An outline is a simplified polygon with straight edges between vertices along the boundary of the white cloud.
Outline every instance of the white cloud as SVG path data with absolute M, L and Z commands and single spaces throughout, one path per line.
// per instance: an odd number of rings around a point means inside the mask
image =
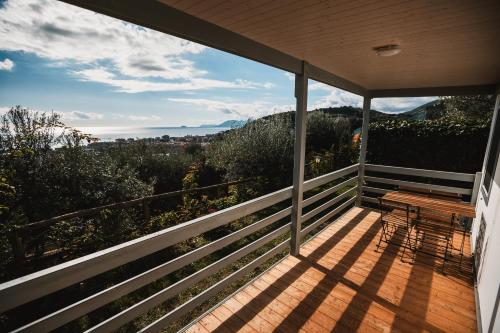
M 256 83 L 240 80 L 234 82 L 205 79 L 206 71 L 198 68 L 188 57 L 203 52 L 207 47 L 159 32 L 134 25 L 54 0 L 7 0 L 0 9 L 0 49 L 8 51 L 22 51 L 32 53 L 49 60 L 51 66 L 78 65 L 85 68 L 73 71 L 73 75 L 85 81 L 93 81 L 110 85 L 123 92 L 134 93 L 148 91 L 192 90 L 218 88 L 272 88 L 272 83 Z
M 103 83 L 117 88 L 120 92 L 135 93 L 149 91 L 153 92 L 158 91 L 188 91 L 219 88 L 236 88 L 243 89 L 268 88 L 267 83 L 262 84 L 244 80 L 228 81 L 199 78 L 193 78 L 189 81 L 177 82 L 154 82 L 137 79 L 121 79 L 116 77 L 116 75 L 103 68 L 98 68 L 94 69 L 84 70 L 72 72 L 76 77 L 83 81 L 89 81 Z
M 4 106 L 0 106 L 0 116 L 5 114 L 12 108 L 10 107 Z
M 161 117 L 155 115 L 147 116 L 139 116 L 131 115 L 127 117 L 129 118 L 127 119 L 138 121 L 159 120 L 161 120 Z
M 309 85 L 309 90 L 314 91 L 321 90 L 329 92 L 329 94 L 320 98 L 312 103 L 309 107 L 309 109 L 314 109 L 332 107 L 347 106 L 362 107 L 362 97 L 340 89 L 332 87 L 322 83 L 316 82 Z
M 207 109 L 205 110 L 219 112 L 227 116 L 232 119 L 244 119 L 257 118 L 272 114 L 293 110 L 296 106 L 292 105 L 277 105 L 267 102 L 240 103 L 234 102 L 229 102 L 207 99 L 196 99 L 174 98 L 169 98 L 170 101 L 189 104 L 203 107 Z
M 84 112 L 75 110 L 73 111 L 61 111 L 53 110 L 46 113 L 53 112 L 60 115 L 63 121 L 77 121 L 96 120 L 104 119 L 104 115 L 100 113 L 90 112 Z M 12 107 L 0 106 L 0 115 L 6 114 Z M 47 112 L 44 110 L 28 108 L 29 110 L 37 112 Z
M 309 90 L 314 91 L 318 91 L 320 90 L 328 92 L 328 95 L 322 97 L 312 103 L 310 109 L 345 106 L 362 107 L 363 101 L 362 97 L 340 89 L 317 82 L 315 82 L 309 85 Z M 372 99 L 371 108 L 375 110 L 392 113 L 397 112 L 409 111 L 419 106 L 436 99 L 436 97 L 409 97 L 407 98 L 380 98 Z
M 94 64 L 100 61 L 107 61 L 124 75 L 139 77 L 186 78 L 203 73 L 194 68 L 193 63 L 181 57 L 190 54 L 196 54 L 205 50 L 204 46 L 151 30 L 140 27 L 56 1 L 20 0 L 7 0 L 0 11 L 0 45 L 3 50 L 12 51 L 22 51 L 34 53 L 41 57 L 60 62 L 71 61 L 82 64 Z
M 62 118 L 66 121 L 83 120 L 96 120 L 103 119 L 104 115 L 99 113 L 92 112 L 70 111 L 56 111 L 56 113 L 61 114 Z
M 5 60 L 1 61 L 0 62 L 0 70 L 11 71 L 15 67 L 15 63 L 11 60 L 7 58 Z
M 372 100 L 371 108 L 373 109 L 391 113 L 396 112 L 408 111 L 413 109 L 419 106 L 429 102 L 437 99 L 437 97 L 412 97 L 410 98 L 378 98 Z
M 142 116 L 134 115 L 128 115 L 113 113 L 112 115 L 113 119 L 125 119 L 135 121 L 156 121 L 161 120 L 163 119 L 159 116 L 155 115 L 140 115 Z
M 291 81 L 294 81 L 295 80 L 295 76 L 294 74 L 289 72 L 286 72 L 284 73 L 287 78 Z

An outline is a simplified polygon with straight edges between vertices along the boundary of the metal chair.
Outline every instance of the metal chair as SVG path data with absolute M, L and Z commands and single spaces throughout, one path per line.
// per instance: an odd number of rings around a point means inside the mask
M 415 241 L 416 245 L 415 250 L 419 252 L 443 259 L 443 272 L 446 263 L 453 249 L 453 236 L 458 222 L 454 213 L 446 214 L 434 211 L 432 209 L 424 208 L 417 208 L 417 215 L 414 221 L 414 224 L 416 232 Z
M 401 254 L 401 260 L 403 261 L 404 256 L 407 249 L 414 251 L 410 240 L 413 227 L 413 219 L 416 215 L 413 208 L 408 204 L 402 203 L 381 198 L 379 198 L 380 215 L 381 213 L 380 221 L 382 225 L 382 229 L 377 247 L 377 251 L 379 250 L 381 242 L 395 245 L 402 246 L 403 250 Z

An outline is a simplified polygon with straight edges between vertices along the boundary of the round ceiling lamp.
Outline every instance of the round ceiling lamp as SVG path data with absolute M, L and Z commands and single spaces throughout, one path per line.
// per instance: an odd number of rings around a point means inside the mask
M 399 45 L 395 44 L 388 44 L 390 45 L 385 45 L 377 47 L 372 48 L 378 56 L 386 57 L 393 56 L 401 52 L 401 49 Z

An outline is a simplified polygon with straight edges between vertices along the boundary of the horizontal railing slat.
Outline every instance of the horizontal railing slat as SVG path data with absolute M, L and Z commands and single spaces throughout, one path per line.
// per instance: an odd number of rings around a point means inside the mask
M 315 229 L 332 217 L 355 202 L 357 197 L 353 197 L 348 200 L 337 207 L 311 224 L 306 227 L 302 230 L 301 231 L 301 237 L 304 237 L 306 234 Z
M 387 173 L 424 177 L 434 178 L 441 179 L 454 180 L 468 182 L 474 182 L 475 175 L 473 174 L 442 171 L 421 169 L 398 167 L 381 165 L 365 164 L 365 170 L 367 171 Z
M 273 205 L 290 198 L 292 189 L 289 187 L 272 193 L 184 223 L 106 249 L 6 282 L 0 285 L 0 312 L 2 312 L 84 280 L 155 252 L 215 228 Z
M 291 206 L 280 211 L 250 225 L 217 240 L 185 254 L 168 262 L 158 266 L 102 291 L 42 318 L 35 321 L 15 331 L 16 332 L 32 332 L 49 331 L 61 326 L 70 321 L 78 318 L 141 287 L 153 282 L 158 279 L 216 251 L 259 230 L 260 230 L 291 214 Z
M 468 195 L 472 195 L 472 189 L 467 189 L 459 187 L 454 187 L 438 185 L 422 183 L 414 182 L 385 178 L 366 176 L 365 175 L 364 179 L 371 182 L 387 184 L 396 185 L 400 185 L 418 188 L 434 190 Z
M 306 192 L 316 187 L 320 186 L 347 175 L 358 171 L 358 163 L 353 165 L 349 166 L 339 170 L 337 170 L 328 174 L 324 175 L 318 177 L 304 182 L 304 187 L 303 191 Z
M 87 332 L 110 332 L 115 330 L 144 313 L 157 306 L 198 282 L 214 274 L 223 268 L 259 248 L 265 244 L 290 231 L 291 222 L 275 230 L 240 249 L 181 280 L 137 303 L 86 331 Z
M 307 221 L 321 212 L 337 203 L 338 202 L 343 199 L 357 191 L 357 187 L 355 187 L 341 194 L 321 205 L 315 208 L 302 216 L 301 223 L 303 223 Z
M 358 178 L 357 176 L 356 176 L 325 190 L 315 195 L 308 198 L 303 201 L 303 207 L 306 207 L 311 204 L 326 197 L 327 196 L 334 193 L 340 189 L 346 186 L 348 186 L 357 182 Z
M 46 227 L 63 220 L 68 220 L 74 218 L 95 215 L 106 209 L 112 209 L 132 207 L 145 204 L 154 201 L 154 200 L 165 199 L 182 195 L 182 194 L 205 191 L 226 186 L 235 185 L 250 181 L 252 179 L 245 179 L 243 180 L 233 181 L 220 184 L 216 184 L 203 187 L 185 189 L 152 195 L 126 201 L 106 205 L 82 210 L 69 213 L 43 220 L 31 223 L 21 226 L 21 230 L 44 227 Z
M 369 203 L 379 204 L 379 200 L 376 198 L 364 196 L 361 196 L 362 201 L 371 202 Z
M 366 186 L 363 186 L 362 189 L 363 191 L 375 193 L 382 194 L 384 194 L 391 191 L 391 190 L 379 188 Z
M 148 333 L 157 332 L 169 324 L 168 323 L 181 317 L 194 309 L 210 298 L 214 296 L 225 288 L 230 284 L 237 281 L 250 272 L 284 250 L 289 247 L 290 240 L 288 239 L 267 252 L 243 267 L 196 296 L 152 323 L 138 332 L 143 333 Z

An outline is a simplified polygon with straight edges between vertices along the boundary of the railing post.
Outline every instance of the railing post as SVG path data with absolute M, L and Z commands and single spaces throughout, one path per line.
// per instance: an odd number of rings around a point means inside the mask
M 359 159 L 358 182 L 358 187 L 356 205 L 359 206 L 361 205 L 361 199 L 363 182 L 365 171 L 365 167 L 366 153 L 368 138 L 368 133 L 370 117 L 370 113 L 371 99 L 370 97 L 364 97 L 363 104 L 363 118 L 361 134 L 361 143 Z
M 303 62 L 301 74 L 296 74 L 295 79 L 295 95 L 296 99 L 295 128 L 294 158 L 293 181 L 292 200 L 291 247 L 290 251 L 292 255 L 298 255 L 300 250 L 300 246 L 301 236 L 300 238 L 303 198 L 303 185 L 304 179 L 305 157 L 306 126 L 307 114 L 308 71 L 308 64 Z
M 149 200 L 143 200 L 142 204 L 144 212 L 144 217 L 145 223 L 149 223 L 151 218 L 150 206 L 148 205 L 150 204 Z
M 482 177 L 482 173 L 480 172 L 476 172 L 473 186 L 471 198 L 470 204 L 474 204 L 476 203 L 479 192 L 480 185 Z

